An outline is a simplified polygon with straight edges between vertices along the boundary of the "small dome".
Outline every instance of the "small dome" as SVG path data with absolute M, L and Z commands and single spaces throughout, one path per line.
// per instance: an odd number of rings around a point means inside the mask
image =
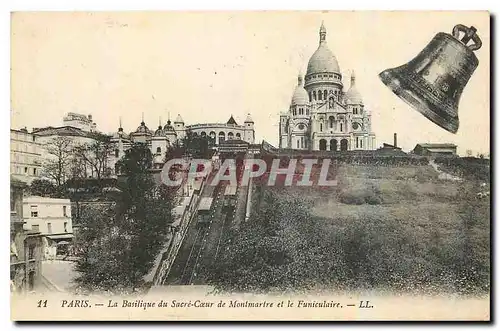
M 171 126 L 171 122 L 172 121 L 168 120 L 166 125 L 165 125 L 163 129 L 166 134 L 166 132 L 170 132 L 174 131 L 175 133 L 175 131 L 172 125 Z
M 120 127 L 116 133 L 115 131 L 112 135 L 112 139 L 124 139 L 129 140 L 129 136 L 122 130 L 124 129 Z
M 254 122 L 249 112 L 245 120 L 245 123 L 254 123 Z
M 154 134 L 154 136 L 164 136 L 164 132 L 162 126 L 160 125 L 157 129 Z
M 363 104 L 362 96 L 361 95 L 357 89 L 355 83 L 355 75 L 353 71 L 351 78 L 351 85 L 348 91 L 346 92 L 345 96 L 346 104 Z
M 178 114 L 174 122 L 175 123 L 184 123 L 184 122 L 180 114 Z
M 147 126 L 146 126 L 144 121 L 142 121 L 140 126 L 136 129 L 135 133 L 141 133 L 150 134 L 151 132 Z
M 304 88 L 302 82 L 302 76 L 299 75 L 298 79 L 298 83 L 297 87 L 296 87 L 293 95 L 291 104 L 294 105 L 303 105 L 308 103 L 309 101 L 309 97 L 307 92 Z

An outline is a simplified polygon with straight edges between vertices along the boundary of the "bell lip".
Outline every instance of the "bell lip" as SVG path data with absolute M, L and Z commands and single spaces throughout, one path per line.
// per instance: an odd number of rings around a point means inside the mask
M 406 89 L 401 84 L 401 79 L 391 73 L 392 69 L 387 69 L 379 74 L 379 77 L 384 84 L 396 95 L 402 100 L 434 123 L 449 132 L 456 134 L 459 127 L 459 118 L 448 117 L 447 120 L 437 115 L 435 111 L 439 112 L 439 108 L 434 110 L 428 107 L 426 103 L 422 100 L 421 96 Z

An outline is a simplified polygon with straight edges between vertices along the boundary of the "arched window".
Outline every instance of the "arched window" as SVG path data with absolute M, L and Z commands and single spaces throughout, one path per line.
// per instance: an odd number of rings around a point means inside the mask
M 294 117 L 295 115 L 296 117 L 296 109 L 294 108 L 292 112 Z
M 301 141 L 297 140 L 297 148 L 300 148 L 300 142 Z
M 334 122 L 334 118 L 335 117 L 331 116 L 329 118 L 329 123 L 330 123 L 329 127 L 332 128 L 333 128 Z
M 323 123 L 320 123 L 320 132 L 324 131 L 323 130 Z
M 327 90 L 324 90 L 324 98 L 326 101 L 327 98 L 327 94 L 328 96 Z
M 119 155 L 119 149 L 115 149 L 115 157 L 117 157 L 118 159 Z
M 317 91 L 313 91 L 313 97 L 315 101 L 317 99 L 316 92 Z
M 157 147 L 156 152 L 157 153 L 161 153 L 161 147 Z
M 309 109 L 306 109 L 306 115 L 309 115 Z
M 318 91 L 318 100 L 322 100 L 322 91 Z
M 363 148 L 363 142 L 362 144 L 363 141 L 364 140 L 360 139 L 360 148 Z
M 218 140 L 218 144 L 220 144 L 225 141 L 225 132 L 221 131 L 220 133 L 219 131 Z
M 312 94 L 313 93 L 309 92 L 309 101 L 312 101 Z

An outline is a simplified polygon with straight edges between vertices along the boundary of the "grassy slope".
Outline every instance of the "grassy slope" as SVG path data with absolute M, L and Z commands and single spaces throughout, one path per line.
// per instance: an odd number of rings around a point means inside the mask
M 394 253 L 396 259 L 406 259 L 400 264 L 406 264 L 409 269 L 422 264 L 422 268 L 433 269 L 434 276 L 442 270 L 453 273 L 453 261 L 462 261 L 463 254 L 460 250 L 464 228 L 464 221 L 460 214 L 473 205 L 474 213 L 471 217 L 475 223 L 469 235 L 472 242 L 467 250 L 474 250 L 473 262 L 484 267 L 480 272 L 484 273 L 489 270 L 489 220 L 490 208 L 488 199 L 477 200 L 475 195 L 479 190 L 479 182 L 473 181 L 455 182 L 438 180 L 436 171 L 430 166 L 408 167 L 385 167 L 344 165 L 337 169 L 339 186 L 326 188 L 314 187 L 307 188 L 301 187 L 263 187 L 263 189 L 278 192 L 285 198 L 289 196 L 297 196 L 313 202 L 312 214 L 315 218 L 325 240 L 340 235 L 355 223 L 361 224 L 367 235 L 368 247 L 382 247 L 385 258 Z M 346 194 L 355 196 L 374 193 L 380 198 L 379 204 L 371 205 L 366 203 L 358 204 L 343 203 L 341 197 Z M 458 287 L 456 278 L 449 284 L 451 290 Z M 447 284 L 446 278 L 442 278 L 437 286 L 441 288 Z M 372 263 L 376 264 L 378 260 L 374 254 Z M 404 252 L 399 255 L 399 248 Z M 440 258 L 439 263 L 433 260 Z M 485 280 L 483 275 L 481 282 Z

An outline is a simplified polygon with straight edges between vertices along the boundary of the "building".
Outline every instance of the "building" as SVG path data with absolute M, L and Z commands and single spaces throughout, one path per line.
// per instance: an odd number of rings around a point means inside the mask
M 42 238 L 39 232 L 25 229 L 23 215 L 23 194 L 26 184 L 22 181 L 16 179 L 11 176 L 10 189 L 10 206 L 11 211 L 10 222 L 10 269 L 11 291 L 17 293 L 22 293 L 28 291 L 36 291 L 42 284 L 42 275 L 41 270 L 42 264 Z
M 44 177 L 43 171 L 44 163 L 52 156 L 48 153 L 52 140 L 58 137 L 69 137 L 73 146 L 94 142 L 96 132 L 97 134 L 96 124 L 92 120 L 92 115 L 85 116 L 85 115 L 73 113 L 68 113 L 63 119 L 63 126 L 35 128 L 30 132 L 25 128 L 17 130 L 12 128 L 10 140 L 11 145 L 10 166 L 11 175 L 16 179 L 24 182 L 30 184 L 33 179 Z M 88 175 L 92 176 L 90 170 Z
M 116 174 L 115 170 L 116 163 L 134 143 L 142 143 L 147 144 L 153 156 L 153 168 L 159 168 L 163 165 L 168 148 L 176 142 L 181 142 L 188 132 L 199 136 L 212 138 L 216 147 L 226 140 L 240 140 L 250 144 L 254 142 L 255 136 L 254 123 L 249 113 L 242 125 L 238 124 L 232 115 L 226 123 L 210 123 L 186 125 L 179 113 L 172 123 L 169 119 L 163 127 L 161 120 L 158 127 L 154 132 L 146 124 L 143 119 L 135 131 L 126 133 L 121 124 L 121 118 L 118 131 L 108 135 L 114 145 L 113 150 L 106 160 L 105 173 Z M 96 123 L 92 119 L 92 115 L 85 115 L 74 113 L 68 113 L 63 119 L 63 126 L 50 126 L 42 128 L 34 128 L 30 134 L 27 129 L 17 130 L 11 130 L 11 173 L 19 179 L 29 183 L 35 178 L 46 177 L 43 170 L 45 164 L 56 157 L 48 149 L 61 149 L 54 143 L 56 138 L 61 137 L 69 138 L 70 144 L 65 152 L 71 154 L 71 147 L 94 143 L 98 135 L 103 135 L 97 129 Z M 84 173 L 87 178 L 95 178 L 94 168 L 81 160 L 70 157 L 71 168 L 67 171 L 74 171 L 80 174 Z
M 181 142 L 188 132 L 192 133 L 194 136 L 209 137 L 213 139 L 216 148 L 227 140 L 237 140 L 252 144 L 255 139 L 255 135 L 254 122 L 249 113 L 242 125 L 238 124 L 232 115 L 226 123 L 209 123 L 186 125 L 179 113 L 172 123 L 169 119 L 163 127 L 160 120 L 158 128 L 154 131 L 149 128 L 143 119 L 136 130 L 127 134 L 122 127 L 121 122 L 117 132 L 112 134 L 112 139 L 116 144 L 116 149 L 114 155 L 114 161 L 109 163 L 113 164 L 124 155 L 126 150 L 134 143 L 144 143 L 148 145 L 153 155 L 153 163 L 157 165 L 163 164 L 167 149 L 176 142 Z
M 86 132 L 93 132 L 97 131 L 96 123 L 92 120 L 92 115 L 90 114 L 86 116 L 85 115 L 71 112 L 69 112 L 63 119 L 63 126 L 76 128 Z
M 25 128 L 18 130 L 10 129 L 10 170 L 11 174 L 15 179 L 20 180 L 29 184 L 34 179 L 40 176 L 42 163 L 42 147 L 39 139 Z
M 25 221 L 25 227 L 33 231 L 40 232 L 44 237 L 44 253 L 46 258 L 55 258 L 56 255 L 66 253 L 69 246 L 73 238 L 73 233 L 71 211 L 71 201 L 68 199 L 61 199 L 36 196 L 24 197 L 23 206 L 23 217 Z
M 434 157 L 439 156 L 457 156 L 457 145 L 452 144 L 448 143 L 421 143 L 417 144 L 413 150 L 413 153 L 417 155 Z
M 339 65 L 336 58 L 327 45 L 327 32 L 325 27 L 322 23 L 319 33 L 319 46 L 309 60 L 305 77 L 299 75 L 297 84 L 288 111 L 280 115 L 279 132 L 279 147 L 291 149 L 343 151 L 354 150 L 375 150 L 375 136 L 371 128 L 371 113 L 365 106 L 361 95 L 356 87 L 356 79 L 353 71 L 349 89 L 345 92 Z
M 71 203 L 69 199 L 62 199 L 37 196 L 24 197 L 23 206 L 23 217 L 28 228 L 32 230 L 40 232 L 55 239 L 59 236 L 64 235 L 64 239 L 71 238 L 72 228 L 71 207 Z

